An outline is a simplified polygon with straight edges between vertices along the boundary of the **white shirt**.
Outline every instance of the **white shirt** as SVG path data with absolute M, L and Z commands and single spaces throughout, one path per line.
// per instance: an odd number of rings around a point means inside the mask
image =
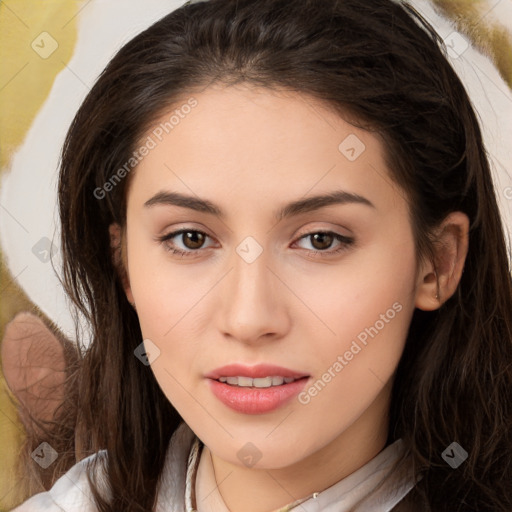
M 356 471 L 325 490 L 294 501 L 278 511 L 286 512 L 296 507 L 299 512 L 388 512 L 413 488 L 415 484 L 409 473 L 409 459 L 399 472 L 390 473 L 391 466 L 402 455 L 404 448 L 400 439 L 385 448 L 375 457 Z M 217 488 L 211 462 L 204 456 L 203 445 L 186 423 L 182 422 L 173 435 L 170 441 L 158 494 L 156 512 L 229 512 Z M 47 492 L 36 494 L 12 512 L 97 512 L 86 476 L 87 463 L 95 459 L 106 460 L 106 452 L 102 451 L 79 462 L 55 482 L 54 486 Z M 100 485 L 104 482 L 103 475 L 100 475 Z

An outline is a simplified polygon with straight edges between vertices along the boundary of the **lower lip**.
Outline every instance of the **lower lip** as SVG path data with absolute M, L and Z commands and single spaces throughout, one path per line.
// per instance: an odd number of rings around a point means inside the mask
M 242 387 L 234 386 L 211 379 L 208 379 L 213 393 L 217 398 L 227 406 L 236 411 L 246 414 L 260 414 L 272 411 L 282 406 L 298 394 L 304 388 L 309 377 L 305 377 L 289 383 L 265 388 Z

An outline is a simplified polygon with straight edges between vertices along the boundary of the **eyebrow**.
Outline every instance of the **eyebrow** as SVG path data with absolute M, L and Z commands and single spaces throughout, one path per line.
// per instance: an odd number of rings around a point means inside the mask
M 341 190 L 337 190 L 326 194 L 313 196 L 291 202 L 285 205 L 273 214 L 278 221 L 297 215 L 317 210 L 321 208 L 336 204 L 360 204 L 375 208 L 374 204 L 366 198 L 360 195 Z M 157 205 L 171 205 L 186 208 L 216 216 L 220 218 L 225 218 L 225 214 L 220 207 L 208 200 L 175 192 L 165 191 L 160 191 L 143 204 L 146 207 L 151 207 Z

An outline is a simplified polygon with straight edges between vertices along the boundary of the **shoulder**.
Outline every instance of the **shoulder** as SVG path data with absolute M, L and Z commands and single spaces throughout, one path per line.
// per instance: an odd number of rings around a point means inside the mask
M 106 461 L 106 453 L 102 451 L 88 457 L 77 463 L 58 479 L 49 491 L 40 493 L 33 496 L 11 512 L 32 512 L 42 510 L 49 512 L 97 512 L 89 482 L 87 476 L 90 470 L 94 471 L 100 485 L 105 485 L 101 469 Z

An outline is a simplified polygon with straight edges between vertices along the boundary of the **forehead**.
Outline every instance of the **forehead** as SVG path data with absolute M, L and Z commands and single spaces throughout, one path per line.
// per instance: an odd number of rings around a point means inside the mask
M 310 96 L 296 92 L 271 90 L 242 85 L 235 87 L 215 86 L 184 96 L 158 118 L 141 139 L 141 144 L 148 141 L 152 148 L 141 160 L 135 171 L 131 188 L 141 200 L 163 188 L 173 188 L 206 197 L 222 194 L 241 194 L 256 207 L 266 195 L 298 197 L 332 188 L 343 189 L 354 194 L 384 196 L 396 188 L 389 175 L 384 158 L 384 147 L 379 137 L 352 125 L 324 103 Z

